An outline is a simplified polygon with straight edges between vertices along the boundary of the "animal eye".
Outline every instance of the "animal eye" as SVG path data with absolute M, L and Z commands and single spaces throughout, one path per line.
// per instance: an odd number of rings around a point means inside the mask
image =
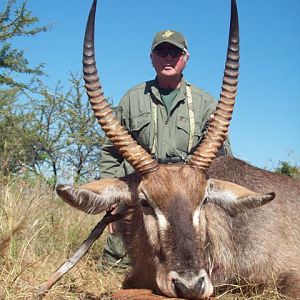
M 144 199 L 143 198 L 140 202 L 143 208 L 144 206 L 146 208 L 151 207 L 148 202 Z
M 203 200 L 202 205 L 202 206 L 206 204 L 208 200 L 208 197 L 207 197 Z

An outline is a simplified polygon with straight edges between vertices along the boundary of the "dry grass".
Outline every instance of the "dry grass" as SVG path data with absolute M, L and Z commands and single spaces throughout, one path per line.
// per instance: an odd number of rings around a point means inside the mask
M 236 299 L 243 300 L 293 300 L 280 294 L 275 285 L 275 283 L 273 288 L 266 289 L 262 289 L 261 287 L 254 284 L 246 282 L 246 281 L 241 279 L 237 279 L 237 284 L 233 285 L 228 285 L 220 287 L 217 287 L 217 298 L 224 300 L 238 300 Z
M 88 216 L 71 208 L 52 196 L 52 191 L 40 183 L 30 184 L 21 181 L 9 183 L 0 189 L 0 241 L 1 245 L 0 264 L 0 299 L 31 299 L 39 285 L 47 280 L 50 275 L 75 251 L 99 220 L 99 216 Z M 97 262 L 102 252 L 104 237 L 95 243 L 85 258 L 58 283 L 52 289 L 45 299 L 93 299 L 93 295 L 99 297 L 102 293 L 107 294 L 121 286 L 122 276 L 109 270 L 105 273 L 97 271 Z M 103 299 L 108 298 L 103 295 Z
M 71 208 L 55 197 L 52 191 L 44 185 L 38 182 L 30 183 L 20 180 L 16 180 L 0 186 L 0 300 L 32 299 L 37 289 L 68 257 L 72 255 L 99 220 L 99 216 L 88 216 L 83 213 Z M 105 239 L 105 234 L 100 240 L 96 242 L 87 255 L 81 260 L 79 264 L 61 279 L 51 290 L 44 299 L 98 299 L 109 300 L 111 292 L 120 288 L 123 276 L 111 270 L 102 273 L 97 270 L 97 263 L 102 251 L 103 243 Z M 252 295 L 246 297 L 239 287 L 228 287 L 229 291 L 235 289 L 234 293 L 228 291 L 219 293 L 221 299 L 267 299 L 271 300 L 284 299 L 275 291 L 266 291 L 262 294 L 258 294 L 255 289 Z

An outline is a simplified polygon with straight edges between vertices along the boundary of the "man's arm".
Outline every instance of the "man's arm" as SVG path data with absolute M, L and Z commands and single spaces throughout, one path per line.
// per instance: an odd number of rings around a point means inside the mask
M 103 146 L 101 150 L 100 169 L 100 174 L 101 178 L 117 178 L 125 176 L 127 174 L 126 169 L 126 163 L 123 158 L 118 151 L 109 140 L 106 136 Z M 116 117 L 127 130 L 125 122 L 126 116 L 128 114 L 128 108 L 126 109 L 123 108 L 123 104 L 125 101 L 125 97 L 123 97 L 120 102 L 117 109 Z
M 109 140 L 106 138 L 101 150 L 100 170 L 100 174 L 101 178 L 110 178 L 121 177 L 125 176 L 125 171 L 123 166 L 124 164 L 124 160 Z

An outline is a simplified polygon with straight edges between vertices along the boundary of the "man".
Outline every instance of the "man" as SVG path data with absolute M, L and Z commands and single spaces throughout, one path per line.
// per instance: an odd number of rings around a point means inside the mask
M 189 59 L 189 54 L 186 40 L 181 33 L 171 30 L 165 30 L 156 33 L 152 44 L 150 58 L 157 75 L 154 80 L 144 82 L 129 90 L 121 100 L 117 112 L 117 117 L 135 140 L 147 150 L 161 163 L 175 163 L 186 162 L 204 137 L 210 119 L 216 109 L 216 101 L 208 94 L 185 80 L 182 73 Z M 100 168 L 102 178 L 121 177 L 133 172 L 132 168 L 119 154 L 107 139 L 102 148 L 102 156 Z M 122 241 L 118 235 L 115 226 L 111 226 L 110 231 L 114 234 L 109 236 L 104 251 L 103 257 L 109 264 L 128 267 L 129 262 L 124 249 Z M 220 155 L 232 155 L 228 139 L 220 151 Z

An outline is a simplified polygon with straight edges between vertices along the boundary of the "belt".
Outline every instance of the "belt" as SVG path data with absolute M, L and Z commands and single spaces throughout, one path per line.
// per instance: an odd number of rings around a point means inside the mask
M 157 161 L 158 163 L 165 164 L 179 163 L 183 163 L 186 161 L 183 158 L 179 157 L 169 157 L 165 158 L 158 158 Z

